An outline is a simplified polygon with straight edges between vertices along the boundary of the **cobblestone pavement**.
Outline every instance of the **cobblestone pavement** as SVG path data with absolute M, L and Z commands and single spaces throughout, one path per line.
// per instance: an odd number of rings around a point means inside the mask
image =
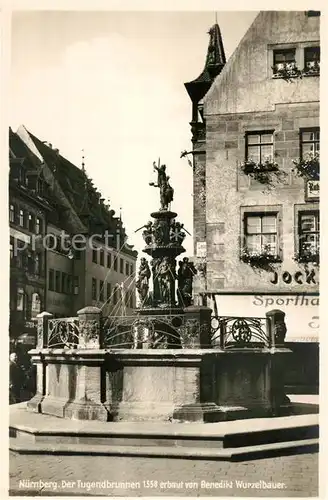
M 263 497 L 274 496 L 294 496 L 299 497 L 318 496 L 318 453 L 262 459 L 235 463 L 218 461 L 132 457 L 55 456 L 51 455 L 20 455 L 10 451 L 10 495 L 65 495 L 140 496 L 255 496 Z M 269 482 L 282 483 L 282 489 L 268 489 Z M 260 489 L 252 488 L 243 483 L 260 482 Z M 129 483 L 131 484 L 110 484 L 115 482 Z M 97 481 L 102 483 L 95 485 L 90 484 Z M 31 482 L 40 482 L 36 486 Z

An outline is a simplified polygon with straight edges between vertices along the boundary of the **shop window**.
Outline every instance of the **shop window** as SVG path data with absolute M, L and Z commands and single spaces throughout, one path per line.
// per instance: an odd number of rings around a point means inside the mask
M 273 160 L 273 131 L 266 131 L 262 132 L 246 132 L 246 161 L 253 162 L 257 164 L 262 164 L 267 161 L 272 162 Z

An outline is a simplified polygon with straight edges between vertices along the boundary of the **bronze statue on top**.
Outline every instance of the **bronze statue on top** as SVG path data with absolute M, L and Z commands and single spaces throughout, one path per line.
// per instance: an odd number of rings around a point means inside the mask
M 173 200 L 174 190 L 169 182 L 170 177 L 166 173 L 166 165 L 160 165 L 160 160 L 157 167 L 155 162 L 153 162 L 153 166 L 155 171 L 157 171 L 157 184 L 152 182 L 148 184 L 155 187 L 159 187 L 160 191 L 160 196 L 161 210 L 168 210 L 170 204 Z

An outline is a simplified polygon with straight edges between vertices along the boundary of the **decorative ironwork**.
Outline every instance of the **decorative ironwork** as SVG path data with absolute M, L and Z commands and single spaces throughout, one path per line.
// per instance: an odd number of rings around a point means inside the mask
M 183 315 L 171 315 L 135 316 L 109 317 L 104 327 L 104 343 L 105 347 L 110 347 L 132 349 L 153 348 L 151 349 L 162 348 L 181 348 L 181 327 L 183 324 Z
M 80 331 L 79 319 L 76 317 L 72 317 L 68 318 L 62 318 L 52 319 L 48 320 L 48 341 L 47 346 L 53 348 L 68 348 L 72 349 L 77 347 L 79 343 Z
M 266 327 L 266 318 L 254 317 L 226 317 L 212 316 L 211 321 L 211 339 L 213 347 L 229 348 L 236 347 L 271 347 L 271 339 Z

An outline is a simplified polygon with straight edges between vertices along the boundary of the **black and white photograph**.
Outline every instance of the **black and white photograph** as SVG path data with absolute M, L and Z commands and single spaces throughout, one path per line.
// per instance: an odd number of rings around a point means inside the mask
M 7 200 L 4 208 L 10 243 L 8 286 L 8 318 L 9 496 L 206 497 L 319 497 L 319 373 L 320 159 L 320 25 L 322 18 L 320 10 L 280 10 L 272 3 L 264 10 L 228 10 L 219 2 L 214 10 L 133 10 L 61 9 L 13 10 L 10 14 L 10 41 L 6 135 Z

